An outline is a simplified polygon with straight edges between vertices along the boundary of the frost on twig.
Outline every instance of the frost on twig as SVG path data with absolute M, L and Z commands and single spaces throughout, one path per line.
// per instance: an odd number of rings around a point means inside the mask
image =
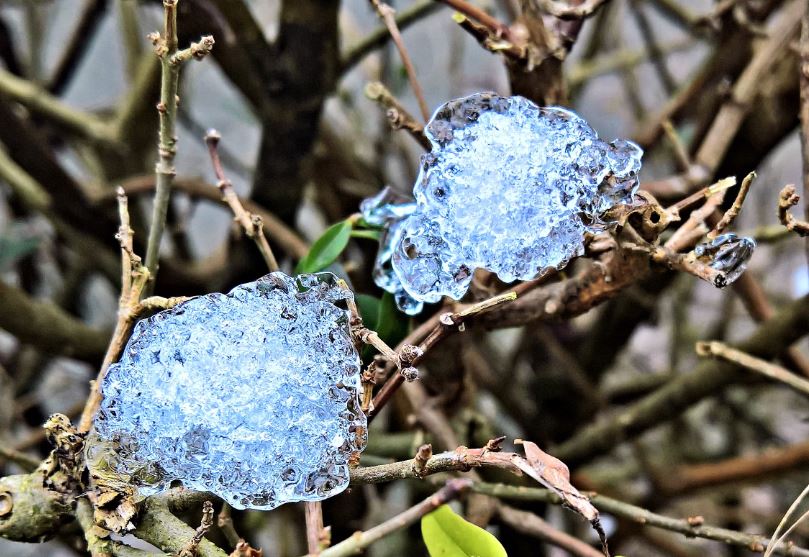
M 101 387 L 103 399 L 88 446 L 88 465 L 93 475 L 113 473 L 127 480 L 145 496 L 167 489 L 173 480 L 181 480 L 186 487 L 216 493 L 236 508 L 270 509 L 287 502 L 323 499 L 340 492 L 349 484 L 348 462 L 351 455 L 363 449 L 366 441 L 366 419 L 359 405 L 360 360 L 349 331 L 348 313 L 344 306 L 351 293 L 338 285 L 335 277 L 328 273 L 291 278 L 282 273 L 272 273 L 254 282 L 239 286 L 226 295 L 211 294 L 193 299 L 138 323 L 119 363 L 111 365 Z
M 630 202 L 637 190 L 642 151 L 634 143 L 618 140 L 606 144 L 584 120 L 568 110 L 554 107 L 541 108 L 521 97 L 501 97 L 493 94 L 481 93 L 449 102 L 439 109 L 425 129 L 434 151 L 423 156 L 420 174 L 414 187 L 415 202 L 393 205 L 387 192 L 362 204 L 362 212 L 367 223 L 387 228 L 376 263 L 375 280 L 380 287 L 394 294 L 402 311 L 417 314 L 423 302 L 437 302 L 443 295 L 459 300 L 469 288 L 475 268 L 491 270 L 503 281 L 530 280 L 545 270 L 562 268 L 573 258 L 583 254 L 585 233 L 608 228 L 607 212 L 617 204 Z

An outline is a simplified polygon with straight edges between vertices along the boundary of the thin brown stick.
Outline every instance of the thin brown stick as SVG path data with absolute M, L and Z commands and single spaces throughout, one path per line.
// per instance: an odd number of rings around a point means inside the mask
M 430 118 L 430 112 L 427 103 L 425 99 L 423 90 L 417 78 L 415 68 L 405 45 L 397 24 L 395 16 L 395 11 L 391 6 L 380 0 L 371 0 L 371 3 L 386 26 L 397 49 L 408 76 L 411 88 L 416 96 L 422 116 L 425 122 Z
M 799 113 L 800 121 L 802 156 L 803 195 L 809 199 L 809 4 L 804 11 L 801 24 L 801 31 L 799 43 L 799 74 L 800 108 Z M 804 209 L 804 221 L 809 223 L 809 203 Z M 807 243 L 807 257 L 809 257 L 809 243 Z
M 805 237 L 809 235 L 809 222 L 796 219 L 790 212 L 790 209 L 796 205 L 801 200 L 794 185 L 795 184 L 787 184 L 781 191 L 779 197 L 778 212 L 779 220 L 789 231 L 797 233 L 800 237 Z
M 497 507 L 497 513 L 503 523 L 507 524 L 517 531 L 542 540 L 560 548 L 576 557 L 603 557 L 603 553 L 580 540 L 568 534 L 557 529 L 538 516 L 530 512 L 520 510 L 500 503 Z
M 232 507 L 227 502 L 223 502 L 220 512 L 217 517 L 217 525 L 220 531 L 222 532 L 231 548 L 236 548 L 240 542 L 241 538 L 236 531 L 232 517 Z
M 432 146 L 430 142 L 424 134 L 424 126 L 415 119 L 410 113 L 381 82 L 370 82 L 365 87 L 364 92 L 367 98 L 378 103 L 386 108 L 386 115 L 390 124 L 393 129 L 404 129 L 427 151 L 431 150 Z
M 708 239 L 713 239 L 724 232 L 733 222 L 739 214 L 753 181 L 758 176 L 754 170 L 746 176 L 741 183 L 739 191 L 733 204 L 725 213 L 708 235 Z
M 325 530 L 323 520 L 322 505 L 320 501 L 308 501 L 304 503 L 307 540 L 307 549 L 309 554 L 314 555 L 320 554 L 321 550 L 325 548 L 324 541 L 328 537 L 324 535 Z
M 586 0 L 580 3 L 569 3 L 557 0 L 536 0 L 538 7 L 543 11 L 558 18 L 570 20 L 584 19 L 592 15 L 604 4 L 609 0 Z
M 410 366 L 416 367 L 427 352 L 452 332 L 463 329 L 466 321 L 500 306 L 517 298 L 517 293 L 509 292 L 478 303 L 463 307 L 454 313 L 448 312 L 438 313 L 410 334 L 397 348 L 396 353 L 401 354 L 401 350 L 406 346 L 418 344 L 420 354 L 410 360 Z M 368 418 L 369 422 L 377 415 L 399 388 L 405 380 L 404 374 L 400 373 L 389 378 L 374 398 L 368 412 Z
M 508 26 L 490 15 L 488 13 L 474 5 L 464 0 L 440 0 L 440 1 L 458 12 L 483 25 L 498 38 L 503 38 L 510 42 L 514 42 L 511 32 Z
M 118 201 L 120 225 L 117 237 L 121 248 L 122 286 L 118 308 L 118 316 L 115 328 L 96 380 L 91 383 L 91 390 L 84 408 L 77 428 L 79 432 L 88 432 L 91 426 L 93 418 L 101 403 L 100 387 L 109 366 L 118 359 L 130 335 L 138 311 L 137 307 L 150 275 L 148 269 L 142 264 L 141 258 L 133 252 L 133 231 L 130 226 L 130 222 L 127 197 L 121 188 L 118 188 Z
M 252 214 L 245 210 L 240 200 L 234 191 L 231 182 L 226 178 L 217 149 L 221 136 L 216 130 L 212 129 L 205 134 L 205 140 L 216 176 L 218 180 L 218 186 L 225 201 L 234 213 L 235 219 L 243 229 L 246 235 L 255 242 L 269 270 L 273 272 L 278 270 L 279 266 L 263 230 L 263 221 L 258 215 Z
M 695 350 L 699 356 L 705 356 L 715 357 L 730 362 L 774 380 L 781 382 L 805 396 L 809 396 L 809 380 L 804 379 L 779 366 L 762 359 L 752 356 L 718 341 L 698 342 Z
M 769 541 L 765 537 L 706 525 L 697 520 L 685 518 L 673 518 L 655 513 L 641 507 L 598 494 L 589 494 L 590 500 L 599 511 L 623 518 L 635 523 L 680 533 L 690 538 L 694 537 L 719 541 L 733 546 L 744 547 L 753 552 L 763 552 Z M 502 484 L 481 483 L 477 482 L 472 485 L 472 491 L 508 500 L 539 501 L 555 504 L 562 504 L 562 499 L 553 492 L 543 489 L 513 486 Z M 809 557 L 809 550 L 780 544 L 774 549 L 778 554 Z
M 668 495 L 672 496 L 703 488 L 720 486 L 740 482 L 760 481 L 770 477 L 780 477 L 792 470 L 799 471 L 809 463 L 809 441 L 788 446 L 769 449 L 756 454 L 741 456 L 715 462 L 679 466 L 669 473 L 659 487 Z
M 373 543 L 396 531 L 400 530 L 414 523 L 422 517 L 440 506 L 453 500 L 470 487 L 472 481 L 465 479 L 454 479 L 447 482 L 445 486 L 437 492 L 420 503 L 398 515 L 364 532 L 358 532 L 349 538 L 321 552 L 319 557 L 345 557 L 357 554 Z

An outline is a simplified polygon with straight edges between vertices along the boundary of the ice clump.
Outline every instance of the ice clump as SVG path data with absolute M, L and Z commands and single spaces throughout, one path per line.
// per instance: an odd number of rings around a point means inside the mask
M 750 237 L 739 237 L 734 233 L 727 233 L 718 236 L 712 240 L 697 245 L 694 252 L 697 257 L 707 259 L 710 267 L 723 273 L 721 284 L 716 284 L 719 288 L 732 284 L 743 274 L 747 267 L 748 262 L 752 256 L 757 243 Z
M 375 272 L 378 285 L 389 292 L 403 291 L 416 302 L 436 302 L 446 295 L 459 300 L 469 288 L 475 268 L 493 271 L 503 282 L 532 279 L 544 270 L 564 267 L 570 259 L 583 254 L 585 233 L 609 226 L 604 213 L 617 204 L 630 202 L 637 190 L 642 150 L 632 142 L 619 139 L 606 144 L 584 120 L 571 111 L 556 107 L 539 107 L 525 98 L 480 93 L 446 103 L 438 109 L 424 131 L 434 149 L 422 157 L 420 174 L 414 187 L 415 205 L 405 217 L 390 219 L 377 264 L 390 262 L 392 271 Z M 414 314 L 414 303 L 407 307 L 402 309 Z
M 137 486 L 142 496 L 166 490 L 172 481 L 179 480 L 187 487 L 217 494 L 236 508 L 271 509 L 286 502 L 323 499 L 341 492 L 349 484 L 349 458 L 365 447 L 367 419 L 359 407 L 360 359 L 350 335 L 347 310 L 340 306 L 353 295 L 339 286 L 331 273 L 290 277 L 278 271 L 233 289 L 229 294 L 211 294 L 195 298 L 138 323 L 119 363 L 110 366 L 102 385 L 103 402 L 95 420 L 87 461 L 92 473 L 118 476 Z

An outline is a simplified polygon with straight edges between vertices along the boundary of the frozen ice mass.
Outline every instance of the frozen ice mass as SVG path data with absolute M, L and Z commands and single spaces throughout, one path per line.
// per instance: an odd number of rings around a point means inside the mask
M 424 131 L 432 145 L 432 152 L 423 155 L 420 172 L 413 190 L 415 202 L 393 203 L 387 190 L 364 202 L 361 209 L 367 223 L 385 228 L 374 273 L 376 284 L 394 295 L 401 310 L 411 315 L 420 312 L 423 302 L 438 302 L 443 295 L 459 300 L 469 288 L 475 268 L 487 269 L 506 282 L 532 279 L 545 270 L 559 269 L 584 252 L 584 233 L 602 230 L 609 225 L 604 214 L 615 205 L 630 202 L 638 187 L 642 150 L 632 142 L 621 140 L 604 143 L 584 120 L 571 111 L 556 107 L 540 107 L 523 97 L 503 97 L 489 93 L 480 93 L 446 103 L 438 109 Z
M 271 509 L 287 502 L 324 499 L 345 490 L 349 481 L 348 459 L 366 446 L 366 418 L 359 407 L 360 360 L 350 334 L 348 313 L 343 304 L 353 295 L 339 286 L 331 273 L 291 277 L 276 271 L 254 282 L 238 286 L 229 293 L 203 295 L 137 323 L 120 361 L 110 367 L 102 385 L 103 403 L 95 419 L 87 456 L 89 469 L 113 473 L 138 487 L 142 496 L 166 490 L 175 479 L 186 487 L 217 494 L 236 508 Z

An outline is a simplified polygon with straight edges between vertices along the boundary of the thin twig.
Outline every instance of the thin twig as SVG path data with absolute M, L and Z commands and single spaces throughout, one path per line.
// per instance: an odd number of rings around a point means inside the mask
M 358 532 L 349 538 L 321 552 L 319 557 L 345 557 L 357 554 L 373 543 L 387 536 L 412 524 L 425 515 L 442 505 L 454 500 L 473 483 L 468 479 L 454 479 L 447 482 L 445 486 L 437 492 L 420 503 L 398 515 L 364 532 Z
M 307 536 L 307 545 L 309 554 L 314 555 L 319 555 L 328 545 L 329 536 L 323 522 L 322 505 L 320 501 L 308 501 L 304 503 L 306 532 Z
M 795 184 L 787 184 L 781 191 L 779 197 L 778 212 L 779 220 L 788 230 L 796 233 L 802 237 L 809 236 L 809 222 L 797 219 L 790 213 L 790 209 L 796 205 L 801 200 L 794 185 Z
M 212 527 L 214 519 L 213 504 L 209 501 L 205 501 L 203 505 L 202 516 L 199 527 L 195 530 L 194 534 L 178 553 L 178 557 L 195 557 L 197 554 L 197 548 L 207 532 Z
M 422 116 L 425 122 L 430 118 L 430 112 L 427 103 L 425 99 L 423 90 L 417 78 L 415 68 L 404 43 L 395 18 L 395 11 L 391 6 L 380 0 L 371 0 L 371 3 L 386 26 L 397 49 L 408 76 L 411 88 L 416 96 Z
M 560 19 L 573 20 L 584 19 L 592 15 L 604 4 L 609 0 L 586 0 L 580 3 L 569 3 L 558 0 L 535 0 L 541 10 Z
M 358 43 L 350 48 L 343 58 L 340 72 L 344 73 L 350 70 L 366 56 L 386 43 L 391 36 L 386 26 L 382 26 L 368 35 Z M 401 31 L 431 14 L 440 7 L 439 3 L 433 0 L 423 0 L 403 10 L 396 15 L 397 28 Z
M 517 531 L 535 537 L 560 548 L 574 557 L 604 557 L 603 553 L 584 542 L 566 533 L 559 530 L 535 514 L 514 508 L 501 503 L 497 505 L 497 513 L 503 523 L 507 524 Z
M 155 197 L 145 259 L 145 264 L 150 274 L 151 285 L 156 277 L 161 241 L 165 225 L 173 179 L 176 173 L 174 166 L 177 140 L 175 126 L 177 111 L 179 71 L 182 62 L 192 58 L 199 60 L 209 53 L 213 45 L 213 37 L 203 37 L 199 43 L 195 43 L 186 49 L 178 52 L 177 21 L 177 5 L 179 0 L 163 0 L 164 12 L 164 25 L 162 38 L 157 32 L 150 36 L 155 46 L 155 51 L 161 62 L 161 77 L 160 100 L 157 106 L 159 117 L 159 129 L 158 160 L 155 171 L 156 177 Z
M 255 242 L 269 270 L 273 272 L 278 270 L 279 266 L 269 243 L 264 233 L 262 219 L 257 215 L 247 212 L 233 189 L 232 185 L 226 177 L 222 166 L 217 147 L 221 137 L 217 131 L 212 129 L 206 133 L 205 139 L 214 170 L 218 180 L 218 187 L 222 193 L 224 201 L 228 204 L 235 216 L 235 219 L 243 229 L 246 235 Z
M 424 134 L 424 126 L 416 120 L 389 90 L 380 82 L 371 82 L 366 85 L 364 92 L 366 97 L 380 104 L 387 109 L 386 115 L 393 129 L 405 129 L 425 150 L 430 151 L 432 147 L 430 142 Z
M 802 169 L 803 195 L 809 200 L 809 5 L 804 10 L 802 18 L 799 45 L 799 74 L 800 108 L 799 113 L 800 121 L 802 156 Z M 809 203 L 804 209 L 804 220 L 809 222 Z M 809 241 L 806 242 L 807 257 L 809 257 Z
M 716 357 L 735 364 L 785 384 L 804 395 L 809 397 L 809 380 L 804 379 L 792 373 L 788 370 L 765 360 L 751 356 L 742 351 L 733 348 L 721 342 L 713 341 L 709 342 L 697 342 L 696 351 L 699 356 L 707 356 Z
M 699 520 L 684 518 L 673 518 L 655 513 L 643 508 L 599 494 L 589 494 L 590 500 L 598 510 L 645 526 L 650 526 L 684 534 L 686 536 L 720 541 L 727 544 L 746 548 L 751 551 L 762 552 L 768 543 L 767 539 L 761 536 L 705 525 Z M 555 504 L 562 504 L 562 498 L 549 490 L 534 488 L 477 482 L 472 485 L 472 491 L 508 500 L 539 501 Z M 775 551 L 781 555 L 809 557 L 809 550 L 793 547 L 776 546 Z
M 149 279 L 149 272 L 133 249 L 133 231 L 130 226 L 128 200 L 122 189 L 118 187 L 118 200 L 120 224 L 119 231 L 116 236 L 120 244 L 122 272 L 121 282 L 122 286 L 118 306 L 118 316 L 113 334 L 104 357 L 98 376 L 91 385 L 91 389 L 77 428 L 79 432 L 89 431 L 94 416 L 101 402 L 100 386 L 109 366 L 118 359 L 131 333 L 138 310 L 139 301 Z
M 481 302 L 460 308 L 458 312 L 439 312 L 409 335 L 397 348 L 396 353 L 400 354 L 403 347 L 418 344 L 419 355 L 409 361 L 411 367 L 417 366 L 427 352 L 452 332 L 464 329 L 466 321 L 500 306 L 517 298 L 516 292 L 509 292 Z M 378 414 L 405 380 L 405 374 L 399 373 L 390 378 L 377 393 L 368 411 L 368 418 L 369 422 Z
M 756 172 L 752 171 L 742 181 L 739 191 L 733 204 L 724 214 L 708 235 L 708 239 L 713 239 L 724 232 L 733 222 L 738 215 L 746 198 L 753 181 L 757 176 Z
M 513 43 L 514 39 L 508 26 L 490 15 L 488 13 L 474 5 L 464 0 L 440 0 L 440 1 L 458 12 L 483 25 L 498 38 L 502 38 Z
M 223 502 L 222 507 L 217 517 L 217 525 L 220 531 L 222 532 L 231 548 L 236 548 L 240 542 L 241 538 L 235 529 L 232 517 L 232 507 L 227 502 Z

